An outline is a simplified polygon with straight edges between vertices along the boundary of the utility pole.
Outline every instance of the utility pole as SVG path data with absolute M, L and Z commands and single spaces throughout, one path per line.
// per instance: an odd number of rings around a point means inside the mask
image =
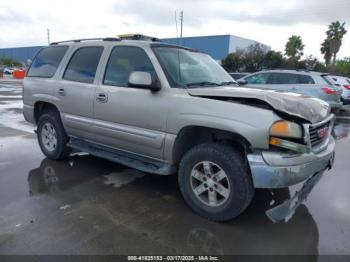
M 181 11 L 180 14 L 180 27 L 181 25 L 180 30 L 180 36 L 182 39 L 183 33 L 183 11 Z
M 47 29 L 47 37 L 48 45 L 50 45 L 50 29 Z

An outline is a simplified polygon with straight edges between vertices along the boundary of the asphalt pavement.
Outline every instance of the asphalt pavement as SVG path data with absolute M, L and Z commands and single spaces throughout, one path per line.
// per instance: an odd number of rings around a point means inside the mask
M 176 176 L 161 176 L 146 174 L 108 161 L 84 154 L 77 154 L 64 161 L 51 161 L 41 153 L 34 132 L 34 127 L 24 121 L 21 109 L 22 83 L 17 81 L 1 81 L 0 86 L 0 254 L 209 254 L 213 255 L 232 254 L 273 254 L 316 255 L 310 259 L 317 262 L 319 254 L 350 254 L 350 163 L 349 159 L 350 139 L 350 123 L 346 111 L 337 121 L 335 128 L 337 140 L 336 159 L 333 169 L 327 172 L 313 190 L 305 203 L 298 208 L 293 216 L 280 223 L 274 223 L 265 215 L 265 211 L 293 195 L 300 186 L 278 190 L 257 190 L 251 206 L 238 218 L 227 223 L 214 223 L 201 218 L 192 212 L 185 204 L 178 189 Z

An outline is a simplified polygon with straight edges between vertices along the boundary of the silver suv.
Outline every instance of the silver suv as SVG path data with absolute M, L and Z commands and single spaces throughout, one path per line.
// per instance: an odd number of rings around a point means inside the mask
M 341 99 L 342 89 L 336 86 L 328 74 L 323 73 L 299 70 L 267 70 L 248 75 L 237 81 L 242 85 L 246 85 L 249 87 L 253 87 L 257 88 L 279 90 L 281 91 L 298 93 L 316 97 L 328 102 L 333 110 L 338 110 L 342 108 L 342 104 Z
M 197 213 L 209 219 L 220 221 L 232 219 L 246 209 L 253 197 L 255 188 L 282 188 L 302 182 L 313 185 L 332 164 L 335 144 L 331 134 L 334 119 L 328 104 L 318 99 L 296 94 L 285 94 L 280 92 L 240 88 L 232 79 L 212 58 L 200 52 L 182 47 L 153 42 L 111 39 L 91 40 L 54 43 L 38 52 L 31 65 L 24 81 L 24 115 L 26 120 L 37 125 L 38 141 L 42 151 L 48 158 L 57 160 L 67 157 L 72 149 L 89 153 L 149 173 L 164 175 L 177 174 L 180 190 L 187 204 Z

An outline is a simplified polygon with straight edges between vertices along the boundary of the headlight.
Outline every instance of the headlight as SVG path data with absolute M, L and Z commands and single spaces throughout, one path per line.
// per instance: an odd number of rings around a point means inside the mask
M 289 121 L 287 121 L 281 120 L 283 121 L 278 121 L 273 124 L 270 129 L 270 136 L 279 137 L 298 138 L 302 138 L 303 134 L 302 129 L 300 125 Z

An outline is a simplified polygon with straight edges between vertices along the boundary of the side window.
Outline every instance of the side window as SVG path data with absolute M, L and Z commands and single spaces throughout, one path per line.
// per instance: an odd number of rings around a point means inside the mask
M 93 83 L 98 64 L 103 51 L 103 47 L 82 47 L 77 50 L 72 56 L 69 62 L 64 74 L 63 79 L 73 81 L 87 83 Z
M 148 56 L 145 51 L 138 47 L 122 46 L 114 47 L 110 55 L 109 60 L 107 65 L 103 82 L 104 84 L 111 85 L 126 87 L 128 86 L 128 82 L 129 76 L 132 71 L 142 71 L 152 73 L 150 74 L 155 75 L 155 71 L 153 66 Z
M 315 84 L 315 82 L 311 76 L 305 75 L 298 75 L 298 83 L 301 84 Z
M 248 84 L 266 84 L 267 82 L 267 78 L 268 80 L 269 74 L 267 73 L 260 73 L 262 74 L 257 74 L 250 76 L 244 79 L 246 80 Z
M 55 46 L 53 47 L 49 47 L 41 49 L 35 57 L 31 65 L 27 74 L 27 77 L 38 77 L 49 78 L 53 77 L 60 63 L 68 48 L 67 46 Z
M 297 84 L 298 82 L 298 76 L 297 74 L 281 73 L 271 73 L 271 75 L 268 82 L 270 84 Z

